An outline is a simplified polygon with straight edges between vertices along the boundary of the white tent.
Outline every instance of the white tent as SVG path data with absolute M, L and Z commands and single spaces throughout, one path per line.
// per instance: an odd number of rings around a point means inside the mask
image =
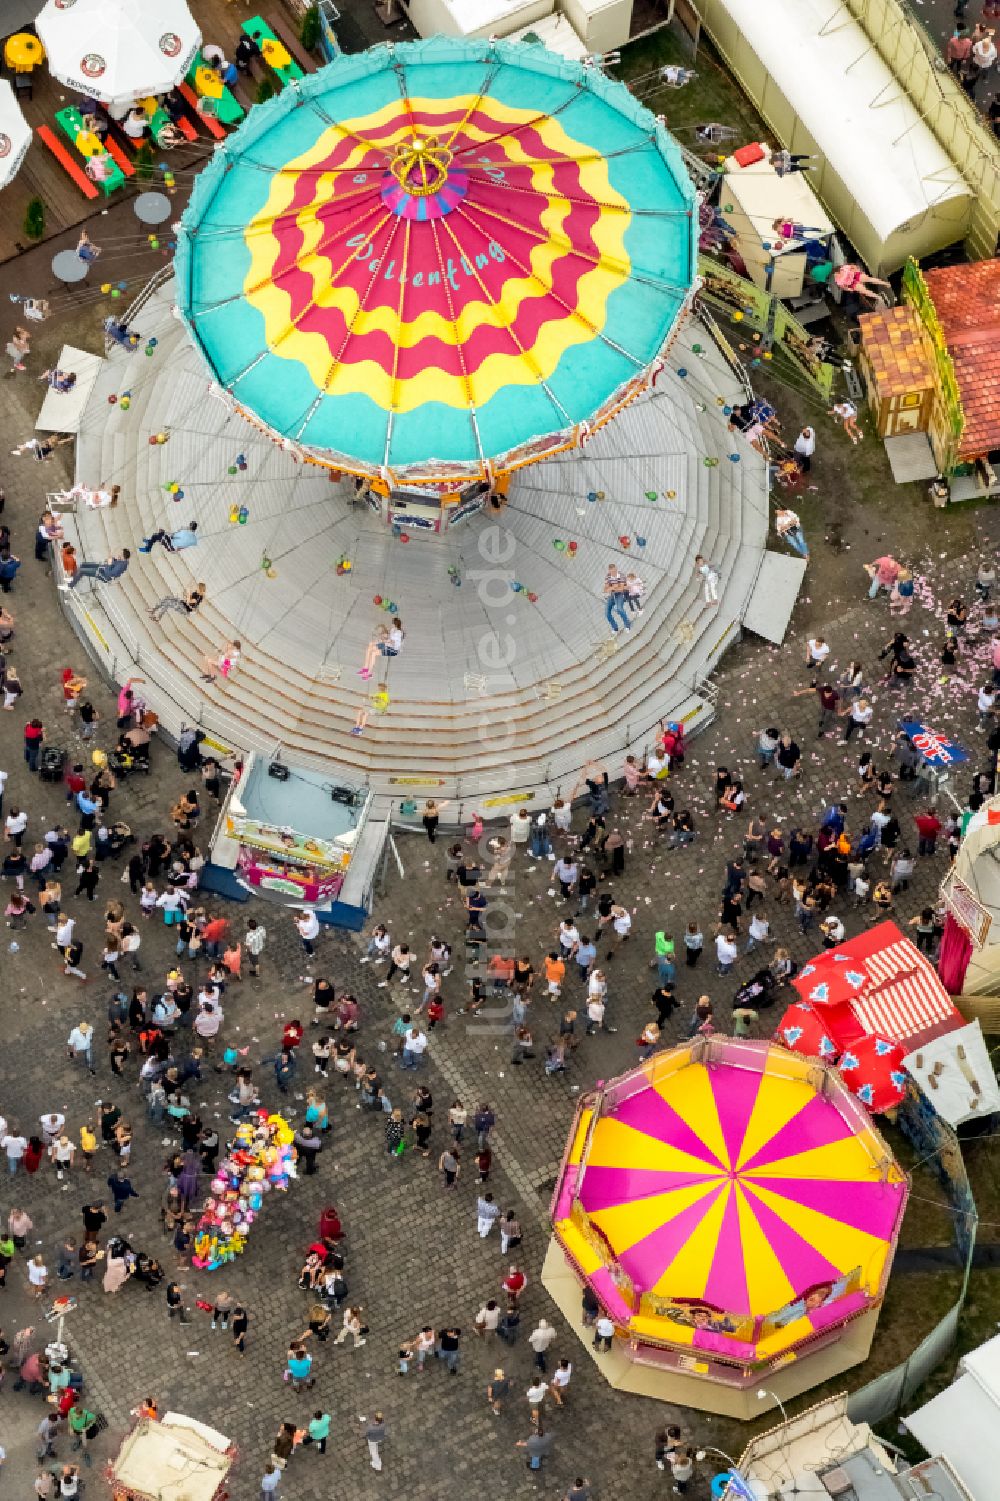
M 10 83 L 3 79 L 0 83 L 0 188 L 7 186 L 17 173 L 24 159 L 33 132 L 25 120 Z
M 941 1035 L 905 1056 L 904 1065 L 933 1105 L 937 1114 L 954 1127 L 967 1121 L 1000 1112 L 1000 1090 L 979 1020 Z
M 842 0 L 699 0 L 704 25 L 768 123 L 791 152 L 816 155 L 808 181 L 871 270 L 881 273 L 900 267 L 908 255 L 921 258 L 965 236 L 973 204 L 970 189 Z
M 51 74 L 69 89 L 93 97 L 110 106 L 126 106 L 141 97 L 166 93 L 184 78 L 201 43 L 201 33 L 184 0 L 52 0 L 48 0 L 36 21 L 36 31 L 45 48 Z
M 167 1412 L 160 1423 L 143 1418 L 126 1436 L 112 1469 L 112 1489 L 145 1501 L 217 1501 L 225 1492 L 226 1481 L 233 1463 L 234 1451 L 228 1438 L 205 1424 L 184 1414 Z
M 943 1455 L 952 1465 L 973 1501 L 995 1501 L 998 1491 L 997 1476 L 1000 1471 L 1000 1336 L 996 1336 L 963 1357 L 959 1364 L 957 1378 L 946 1390 L 905 1419 L 905 1426 L 930 1454 Z

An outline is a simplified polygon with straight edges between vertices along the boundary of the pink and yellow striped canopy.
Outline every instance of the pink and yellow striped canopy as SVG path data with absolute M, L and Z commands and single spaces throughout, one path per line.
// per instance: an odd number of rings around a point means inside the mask
M 871 1297 L 879 1293 L 905 1202 L 905 1180 L 882 1142 L 834 1076 L 820 1074 L 813 1065 L 769 1044 L 727 1044 L 733 1050 L 733 1061 L 695 1061 L 687 1047 L 655 1056 L 647 1066 L 648 1087 L 605 1098 L 596 1124 L 581 1119 L 567 1168 L 576 1160 L 574 1199 L 639 1294 L 707 1303 L 737 1318 L 758 1318 L 774 1313 L 809 1289 L 860 1269 L 860 1285 Z

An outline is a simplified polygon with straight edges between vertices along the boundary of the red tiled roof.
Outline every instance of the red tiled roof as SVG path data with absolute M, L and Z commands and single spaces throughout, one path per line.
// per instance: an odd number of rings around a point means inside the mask
M 954 365 L 965 417 L 965 427 L 959 449 L 959 458 L 968 460 L 1000 446 L 1000 261 L 990 260 L 926 271 L 923 275 L 939 318 Z

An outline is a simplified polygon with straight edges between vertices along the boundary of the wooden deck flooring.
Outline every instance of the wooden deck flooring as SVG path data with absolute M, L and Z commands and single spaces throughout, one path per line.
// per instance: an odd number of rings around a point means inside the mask
M 99 215 L 105 209 L 158 185 L 133 178 L 109 198 L 88 201 L 49 151 L 36 137 L 16 179 L 0 193 L 0 264 L 33 247 L 22 231 L 28 201 L 37 196 L 44 202 L 46 226 L 43 243 Z M 218 43 L 232 57 L 242 22 L 248 15 L 259 14 L 273 23 L 287 36 L 297 40 L 298 22 L 291 10 L 280 0 L 190 0 L 191 9 L 200 23 L 204 40 Z M 77 98 L 53 79 L 44 63 L 34 74 L 33 99 L 21 101 L 25 116 L 32 128 L 47 124 L 59 134 L 54 114 Z M 203 131 L 196 142 L 160 156 L 177 174 L 178 212 L 186 198 L 192 172 L 208 158 L 215 143 Z M 234 92 L 245 109 L 254 103 L 256 81 L 241 81 Z M 371 17 L 380 36 L 366 34 L 373 29 L 366 18 L 364 42 L 382 39 L 389 34 Z

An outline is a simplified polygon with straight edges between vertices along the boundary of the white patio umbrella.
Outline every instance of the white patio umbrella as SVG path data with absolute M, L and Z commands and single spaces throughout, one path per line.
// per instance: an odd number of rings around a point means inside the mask
M 110 106 L 124 106 L 145 95 L 166 93 L 183 79 L 201 42 L 201 33 L 184 0 L 48 0 L 35 23 L 52 75 L 69 89 L 93 97 Z
M 0 80 L 0 188 L 7 186 L 17 173 L 22 163 L 32 136 L 32 131 L 22 113 L 10 82 Z

